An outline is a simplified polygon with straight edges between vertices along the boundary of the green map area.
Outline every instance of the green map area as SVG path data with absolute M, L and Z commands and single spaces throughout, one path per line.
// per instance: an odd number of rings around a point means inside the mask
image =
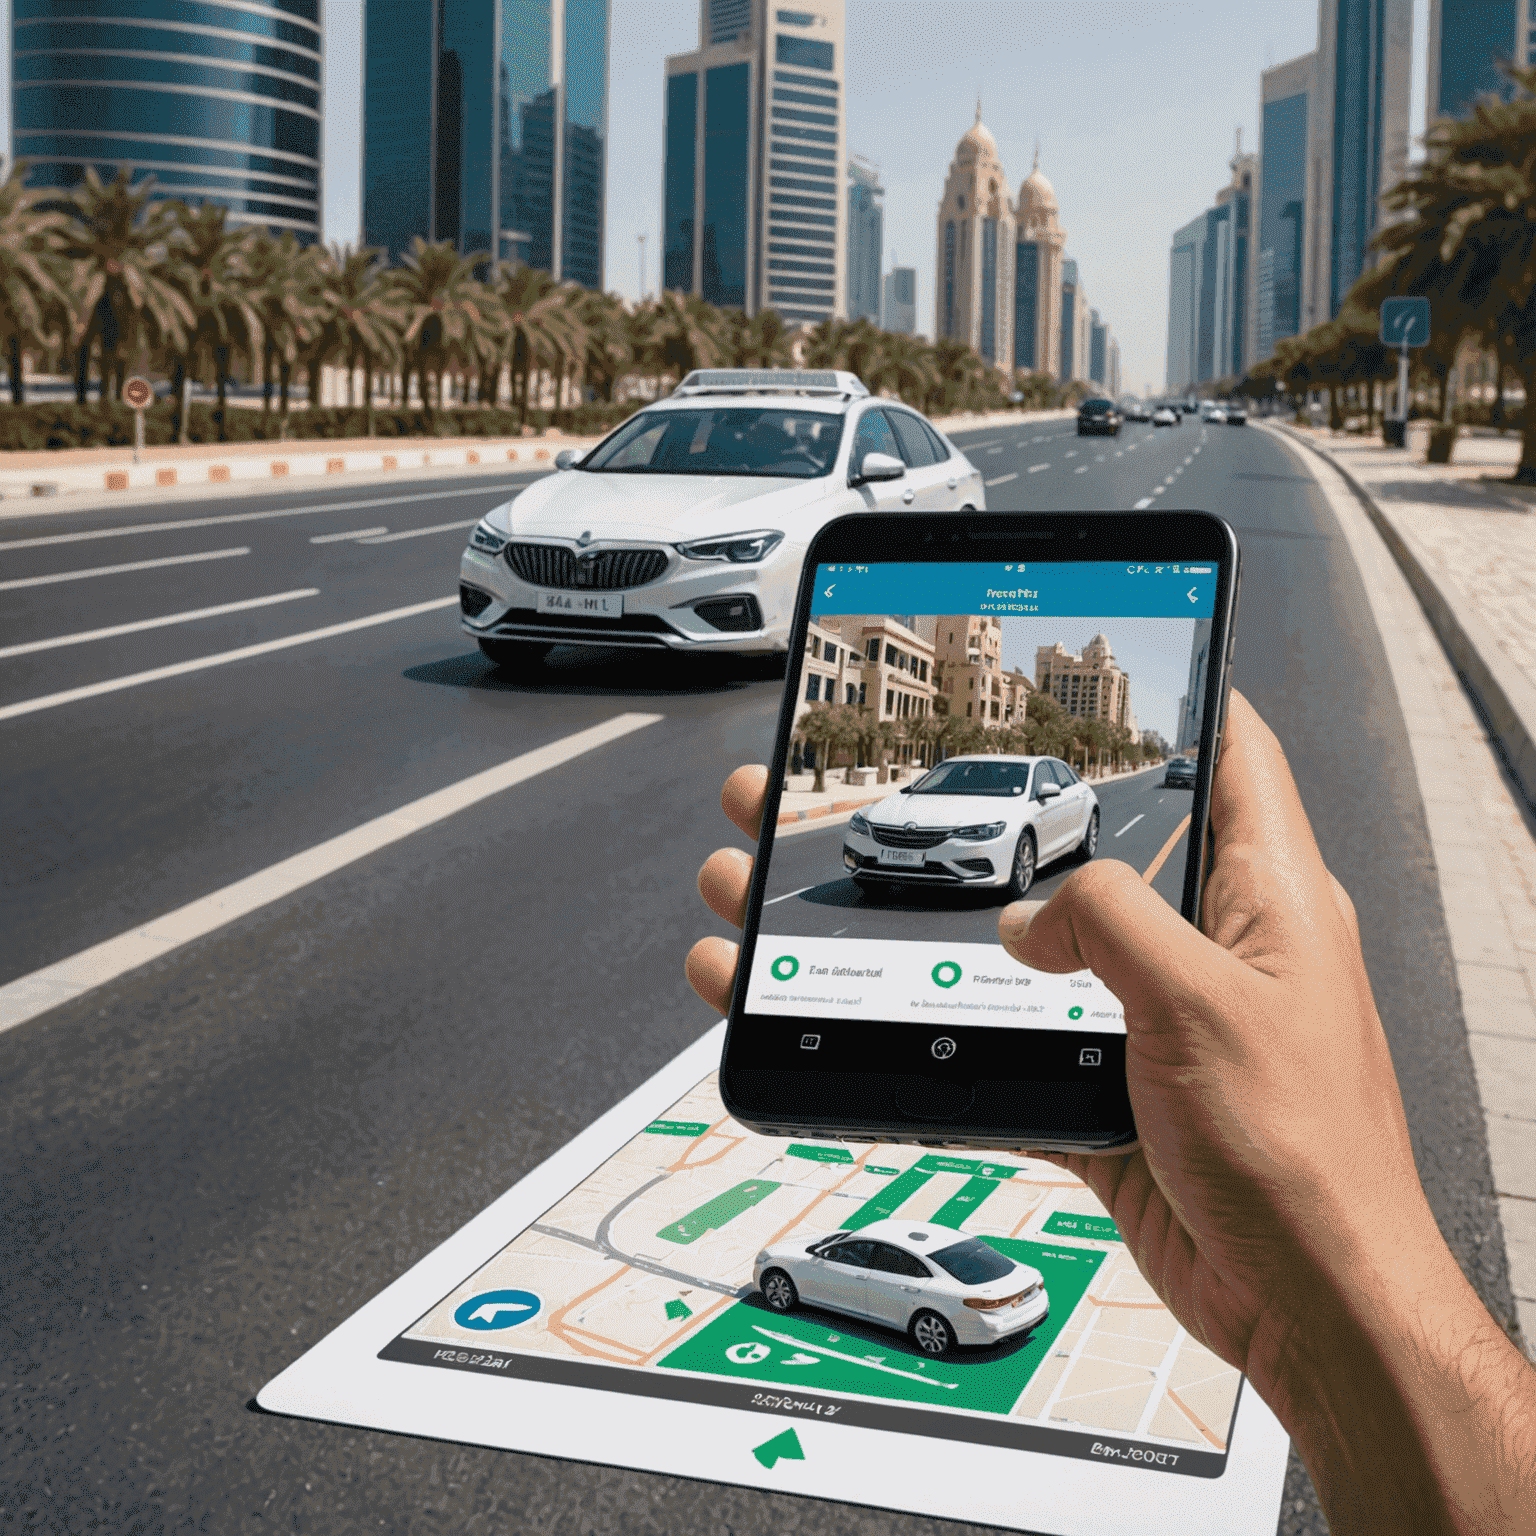
M 903 1332 L 817 1310 L 800 1309 L 786 1315 L 776 1314 L 757 1301 L 738 1301 L 658 1362 L 666 1369 L 744 1379 L 783 1387 L 842 1392 L 942 1407 L 1005 1414 L 1016 1404 L 1107 1255 L 1101 1251 L 1064 1249 L 1026 1240 L 988 1237 L 987 1241 L 1001 1252 L 1040 1271 L 1050 1298 L 1050 1316 L 1021 1343 L 1013 1339 L 991 1348 L 960 1349 L 936 1361 L 923 1356 Z
M 730 1221 L 766 1198 L 781 1185 L 776 1181 L 754 1179 L 740 1183 L 698 1207 L 676 1222 L 661 1229 L 656 1235 L 663 1240 L 680 1245 L 690 1244 L 709 1231 L 723 1227 Z
M 851 1164 L 854 1160 L 852 1153 L 845 1148 L 808 1144 L 790 1144 L 786 1151 L 788 1156 L 816 1162 Z
M 844 1230 L 858 1230 L 871 1223 L 891 1216 L 936 1173 L 966 1174 L 970 1176 L 967 1183 L 931 1218 L 935 1223 L 959 1228 L 975 1211 L 1000 1182 L 1012 1178 L 1016 1170 L 1009 1166 L 942 1154 L 927 1154 L 920 1158 L 879 1193 L 865 1202 L 844 1225 Z M 887 1174 L 896 1170 L 870 1168 L 870 1173 Z
M 1042 1231 L 1049 1234 L 1112 1241 L 1122 1241 L 1117 1225 L 1109 1217 L 1057 1211 L 1043 1224 Z
M 683 1137 L 695 1139 L 708 1133 L 709 1125 L 703 1122 L 693 1122 L 658 1120 L 653 1122 L 645 1128 L 646 1133 Z

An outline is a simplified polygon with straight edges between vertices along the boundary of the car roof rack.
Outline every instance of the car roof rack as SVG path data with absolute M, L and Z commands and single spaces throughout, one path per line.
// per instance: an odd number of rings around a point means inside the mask
M 673 392 L 674 397 L 713 394 L 783 393 L 851 399 L 869 396 L 869 390 L 854 373 L 839 370 L 781 369 L 696 369 L 687 374 Z

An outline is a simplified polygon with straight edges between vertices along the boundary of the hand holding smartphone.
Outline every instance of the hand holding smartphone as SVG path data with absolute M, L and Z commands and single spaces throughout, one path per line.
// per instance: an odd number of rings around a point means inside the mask
M 1085 1150 L 1127 1145 L 1136 1134 L 1125 1086 L 1123 1012 L 1093 973 L 1054 976 L 1019 965 L 997 941 L 997 911 L 1010 900 L 1045 894 L 1079 863 L 1109 853 L 1128 862 L 1189 921 L 1197 921 L 1209 830 L 1210 785 L 1224 718 L 1239 571 L 1237 541 L 1221 520 L 1201 513 L 860 515 L 827 525 L 807 555 L 721 1074 L 723 1099 L 737 1119 L 762 1132 Z M 815 783 L 845 781 L 858 809 L 778 829 L 786 772 L 808 768 Z

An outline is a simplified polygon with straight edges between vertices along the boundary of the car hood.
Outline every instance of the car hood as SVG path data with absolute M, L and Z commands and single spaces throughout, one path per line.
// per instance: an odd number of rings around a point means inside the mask
M 574 540 L 589 532 L 593 541 L 640 540 L 667 542 L 767 528 L 781 528 L 793 539 L 807 539 L 830 509 L 823 507 L 842 483 L 834 475 L 808 480 L 763 477 L 612 474 L 574 470 L 554 473 L 489 514 L 495 524 L 514 536 L 545 537 Z
M 911 822 L 919 828 L 944 828 L 984 823 L 1001 819 L 1018 820 L 1022 809 L 1033 803 L 1021 795 L 997 796 L 922 794 L 888 796 L 863 813 L 868 821 L 888 826 L 904 827 Z

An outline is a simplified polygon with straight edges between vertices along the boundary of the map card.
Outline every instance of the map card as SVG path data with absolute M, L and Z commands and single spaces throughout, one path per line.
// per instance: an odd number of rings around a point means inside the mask
M 257 1403 L 269 1411 L 1071 1536 L 1123 1532 L 1128 1507 L 1140 1532 L 1258 1533 L 1275 1529 L 1287 1454 L 1286 1434 L 1242 1376 L 1188 1335 L 1141 1278 L 1110 1217 L 1086 1187 L 1060 1168 L 1018 1155 L 757 1136 L 728 1118 L 715 1087 L 722 1024 L 538 1168 L 265 1387 Z M 976 1256 L 1005 1279 L 978 1290 L 996 1333 L 980 1344 L 960 1286 Z M 807 1253 L 835 1233 L 855 1242 L 867 1269 Z M 766 1279 L 772 1269 L 795 1277 L 788 1290 Z

